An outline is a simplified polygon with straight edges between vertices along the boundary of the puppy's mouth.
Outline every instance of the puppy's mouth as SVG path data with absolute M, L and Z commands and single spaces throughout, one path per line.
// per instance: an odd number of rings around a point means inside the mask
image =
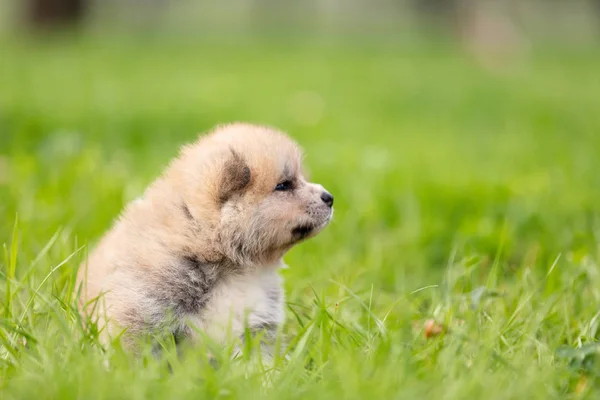
M 324 227 L 328 225 L 332 217 L 331 213 L 326 220 L 321 223 L 305 223 L 297 225 L 296 227 L 292 229 L 292 236 L 293 242 L 297 242 L 310 237 L 314 236 L 320 232 Z
M 293 237 L 296 241 L 301 240 L 307 237 L 314 231 L 315 227 L 314 225 L 299 225 L 292 230 L 292 235 Z

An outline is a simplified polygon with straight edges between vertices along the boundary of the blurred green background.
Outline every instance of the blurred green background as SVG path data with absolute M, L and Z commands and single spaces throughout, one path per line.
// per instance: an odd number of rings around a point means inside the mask
M 100 399 L 123 385 L 119 378 L 90 367 L 87 375 L 62 379 L 60 366 L 87 366 L 59 327 L 64 315 L 50 307 L 68 296 L 69 282 L 85 249 L 45 280 L 51 269 L 84 244 L 94 244 L 127 202 L 137 197 L 184 144 L 217 124 L 240 120 L 272 125 L 290 133 L 306 151 L 306 163 L 312 177 L 336 195 L 336 219 L 320 236 L 294 249 L 285 260 L 292 268 L 284 272 L 289 303 L 288 336 L 306 337 L 316 353 L 307 353 L 308 376 L 289 368 L 279 389 L 287 395 L 404 396 L 513 398 L 594 395 L 596 380 L 594 365 L 571 369 L 553 354 L 561 345 L 576 348 L 595 341 L 600 283 L 597 269 L 600 216 L 600 5 L 592 1 L 327 1 L 304 2 L 256 0 L 217 2 L 29 0 L 1 6 L 0 70 L 0 243 L 6 243 L 2 274 L 4 303 L 0 333 L 3 361 L 1 386 L 9 398 L 28 398 L 36 391 L 32 382 L 53 383 L 46 396 L 86 397 L 93 382 L 105 382 L 96 395 Z M 465 335 L 432 344 L 413 328 L 429 317 L 443 321 Z M 479 287 L 506 292 L 506 297 L 477 314 L 466 307 L 471 292 Z M 350 345 L 332 333 L 334 328 L 319 319 L 319 307 L 338 316 L 348 335 L 361 337 Z M 330 336 L 307 337 L 303 318 L 327 325 Z M 189 395 L 193 390 L 167 381 L 153 393 Z M 239 381 L 215 380 L 241 397 L 255 393 Z M 371 324 L 385 319 L 389 337 L 372 336 Z M 38 344 L 28 349 L 15 343 L 22 331 L 35 338 Z M 131 377 L 129 395 L 141 398 L 152 393 L 130 391 L 150 377 Z M 464 353 L 464 338 L 476 335 L 479 343 Z M 488 369 L 488 358 L 503 360 L 508 366 Z M 514 372 L 527 383 L 509 386 Z M 477 374 L 461 366 L 482 362 Z M 204 394 L 217 396 L 220 391 L 206 385 Z

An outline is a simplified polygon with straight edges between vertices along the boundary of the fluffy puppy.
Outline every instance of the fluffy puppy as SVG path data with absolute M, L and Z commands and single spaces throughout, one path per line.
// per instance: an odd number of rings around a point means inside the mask
M 166 330 L 178 337 L 197 339 L 198 329 L 219 342 L 231 335 L 241 336 L 246 326 L 253 332 L 263 330 L 272 335 L 284 318 L 282 281 L 278 274 L 283 255 L 296 244 L 318 233 L 329 223 L 333 212 L 333 196 L 320 185 L 308 182 L 302 174 L 301 152 L 296 144 L 283 133 L 266 127 L 238 123 L 220 127 L 191 145 L 186 146 L 160 177 L 150 185 L 142 197 L 128 205 L 118 220 L 79 269 L 78 278 L 81 309 L 97 321 L 106 339 L 122 333 L 125 346 L 135 350 L 136 340 L 153 333 Z

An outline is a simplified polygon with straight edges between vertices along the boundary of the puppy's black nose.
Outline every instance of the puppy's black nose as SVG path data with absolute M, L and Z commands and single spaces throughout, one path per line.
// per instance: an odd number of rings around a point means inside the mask
M 330 207 L 332 207 L 334 200 L 334 198 L 329 192 L 325 191 L 321 194 L 320 198 L 321 196 L 322 201 Z

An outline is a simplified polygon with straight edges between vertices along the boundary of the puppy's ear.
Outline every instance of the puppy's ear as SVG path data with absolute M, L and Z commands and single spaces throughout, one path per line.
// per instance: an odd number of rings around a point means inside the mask
M 224 165 L 223 172 L 219 189 L 219 201 L 222 203 L 226 202 L 233 194 L 242 190 L 249 185 L 251 178 L 251 170 L 239 154 L 235 150 L 231 149 L 231 155 Z

